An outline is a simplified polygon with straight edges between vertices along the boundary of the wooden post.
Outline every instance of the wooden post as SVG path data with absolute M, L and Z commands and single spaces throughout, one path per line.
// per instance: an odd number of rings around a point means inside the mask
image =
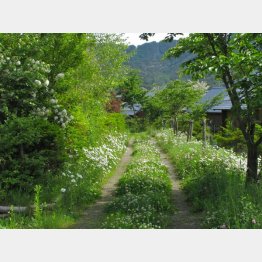
M 178 134 L 178 120 L 176 116 L 175 118 L 175 132 L 177 136 Z
M 203 146 L 206 147 L 206 121 L 205 117 L 202 121 L 203 127 L 202 125 L 203 139 Z
M 189 138 L 190 128 L 190 122 L 188 127 L 187 134 L 187 142 L 189 142 Z
M 190 142 L 192 140 L 193 126 L 194 121 L 192 120 L 190 120 Z
M 175 121 L 173 117 L 171 120 L 171 128 L 173 129 L 174 135 L 175 133 Z

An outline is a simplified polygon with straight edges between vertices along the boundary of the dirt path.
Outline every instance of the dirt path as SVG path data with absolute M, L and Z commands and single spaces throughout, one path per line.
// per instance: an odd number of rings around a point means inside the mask
M 167 155 L 159 148 L 159 149 L 161 153 L 161 159 L 162 161 L 168 168 L 172 182 L 172 188 L 173 190 L 172 195 L 177 211 L 172 217 L 171 222 L 168 228 L 173 229 L 197 229 L 201 228 L 200 222 L 201 220 L 201 215 L 199 214 L 192 213 L 188 204 L 186 201 L 186 197 L 184 193 L 180 188 L 180 182 L 175 172 L 174 168 Z
M 91 205 L 83 214 L 79 221 L 77 223 L 70 227 L 70 228 L 75 229 L 96 229 L 100 227 L 101 221 L 103 219 L 104 215 L 104 211 L 107 204 L 112 201 L 114 196 L 114 192 L 116 189 L 117 183 L 122 175 L 125 171 L 127 166 L 131 159 L 131 156 L 133 151 L 132 146 L 133 140 L 130 140 L 129 144 L 126 151 L 123 156 L 116 170 L 115 169 L 115 174 L 111 177 L 107 184 L 103 186 L 101 197 L 97 200 L 95 204 Z

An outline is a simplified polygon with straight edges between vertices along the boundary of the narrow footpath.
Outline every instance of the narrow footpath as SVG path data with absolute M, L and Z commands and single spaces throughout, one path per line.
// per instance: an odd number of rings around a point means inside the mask
M 113 200 L 118 181 L 125 171 L 129 162 L 130 162 L 133 150 L 132 148 L 133 140 L 130 140 L 127 149 L 122 158 L 113 176 L 109 179 L 108 183 L 103 186 L 101 197 L 83 213 L 79 221 L 75 224 L 70 227 L 72 229 L 96 229 L 100 228 L 101 222 L 103 220 L 104 216 L 105 207 Z
M 167 166 L 172 182 L 172 196 L 175 206 L 176 210 L 177 210 L 172 217 L 170 224 L 168 228 L 171 229 L 200 229 L 201 227 L 201 214 L 193 213 L 190 209 L 190 207 L 186 201 L 186 197 L 185 194 L 180 187 L 180 181 L 175 172 L 174 167 L 166 154 L 159 147 L 162 162 Z

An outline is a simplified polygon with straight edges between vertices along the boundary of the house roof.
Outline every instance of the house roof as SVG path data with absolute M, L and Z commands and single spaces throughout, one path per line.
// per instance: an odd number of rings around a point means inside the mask
M 221 113 L 223 109 L 224 110 L 229 110 L 232 108 L 232 104 L 228 95 L 227 92 L 226 88 L 222 86 L 217 86 L 219 87 L 213 87 L 208 90 L 201 100 L 201 102 L 205 102 L 212 99 L 216 96 L 220 94 L 223 94 L 223 98 L 224 97 L 220 104 L 214 106 L 208 110 L 206 111 L 209 113 Z
M 125 104 L 123 108 L 122 106 L 121 113 L 129 116 L 133 116 L 134 115 L 141 110 L 141 105 L 139 104 L 134 104 L 133 107 L 129 105 L 126 104 L 126 106 Z

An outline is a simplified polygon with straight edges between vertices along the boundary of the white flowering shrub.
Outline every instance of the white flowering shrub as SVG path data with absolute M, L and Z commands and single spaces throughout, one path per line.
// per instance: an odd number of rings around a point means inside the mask
M 139 140 L 135 145 L 134 158 L 128 166 L 127 170 L 119 182 L 116 192 L 117 197 L 108 207 L 108 215 L 103 223 L 102 227 L 107 228 L 131 228 L 135 229 L 164 228 L 167 226 L 169 217 L 173 210 L 171 199 L 171 183 L 166 166 L 161 163 L 159 152 L 155 144 L 151 141 L 147 141 Z
M 193 206 L 196 211 L 205 211 L 205 219 L 202 226 L 209 228 L 262 228 L 262 218 L 261 214 L 262 208 L 261 197 L 262 189 L 260 184 L 246 186 L 245 182 L 246 168 L 246 156 L 237 154 L 230 150 L 210 145 L 203 147 L 202 141 L 194 140 L 186 143 L 186 137 L 183 133 L 178 136 L 174 136 L 172 130 L 166 130 L 157 132 L 156 137 L 160 146 L 169 154 L 175 166 L 178 176 L 182 179 L 181 184 Z
M 50 73 L 50 69 L 49 65 L 41 61 L 29 57 L 8 55 L 8 52 L 4 52 L 0 45 L 0 111 L 2 114 L 0 121 L 3 121 L 12 116 L 27 116 L 34 115 L 42 117 L 51 122 L 55 122 L 64 128 L 73 118 L 62 106 L 58 104 L 55 90 L 49 86 L 48 74 Z M 56 80 L 60 79 L 63 74 L 62 72 L 60 76 Z
M 127 135 L 115 132 L 106 136 L 102 145 L 94 147 L 83 148 L 81 153 L 75 149 L 74 154 L 69 154 L 69 162 L 67 162 L 61 176 L 60 188 L 58 189 L 62 194 L 65 202 L 69 205 L 73 205 L 76 203 L 80 204 L 82 203 L 87 204 L 99 195 L 103 179 L 109 175 L 120 159 L 122 154 L 126 147 Z
M 83 150 L 85 154 L 86 159 L 86 163 L 96 169 L 100 169 L 104 174 L 108 173 L 114 165 L 116 165 L 119 159 L 119 153 L 123 151 L 126 147 L 125 144 L 127 137 L 125 134 L 120 134 L 116 135 L 109 135 L 107 136 L 103 145 L 97 147 L 87 148 L 83 148 Z
M 32 58 L 24 53 L 28 45 L 20 39 L 17 44 L 15 52 L 11 49 L 3 48 L 0 43 L 0 134 L 1 138 L 0 145 L 0 159 L 4 160 L 0 163 L 0 188 L 4 189 L 6 192 L 10 192 L 10 188 L 16 189 L 21 188 L 30 193 L 40 177 L 50 171 L 56 172 L 61 165 L 63 156 L 63 144 L 61 130 L 66 127 L 73 118 L 58 102 L 55 90 L 50 86 L 50 82 L 48 78 L 50 71 L 50 66 L 42 61 Z

